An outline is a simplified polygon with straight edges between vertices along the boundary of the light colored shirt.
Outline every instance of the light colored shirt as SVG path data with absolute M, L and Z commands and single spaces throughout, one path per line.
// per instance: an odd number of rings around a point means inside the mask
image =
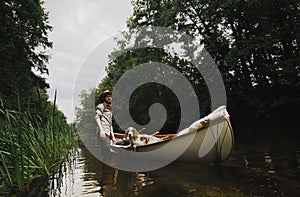
M 103 130 L 104 131 L 106 135 L 110 136 L 110 134 L 112 123 L 112 113 L 109 109 L 105 109 L 104 104 L 100 103 L 102 104 L 99 104 L 96 108 L 96 113 L 95 118 L 98 118 L 99 116 Z

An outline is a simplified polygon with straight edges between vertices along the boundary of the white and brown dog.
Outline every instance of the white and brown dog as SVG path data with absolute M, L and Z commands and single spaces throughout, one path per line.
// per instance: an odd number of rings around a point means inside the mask
M 132 147 L 134 148 L 138 145 L 144 145 L 154 143 L 161 141 L 160 139 L 151 135 L 143 134 L 141 134 L 139 133 L 146 129 L 144 128 L 139 131 L 133 127 L 130 127 L 125 130 L 125 138 L 129 138 L 129 141 Z

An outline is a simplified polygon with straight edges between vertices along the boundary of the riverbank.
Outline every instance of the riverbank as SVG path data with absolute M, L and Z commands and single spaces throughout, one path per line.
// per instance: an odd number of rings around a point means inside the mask
M 33 116 L 29 113 L 5 110 L 5 111 L 0 110 L 1 119 L 0 136 L 0 172 L 1 176 L 0 181 L 0 196 L 15 195 L 35 195 L 31 192 L 35 191 L 37 180 L 47 180 L 50 175 L 58 172 L 61 165 L 64 165 L 68 161 L 71 156 L 72 152 L 76 146 L 76 140 L 74 137 L 74 126 L 69 125 L 58 117 L 53 116 L 46 120 L 43 120 L 37 116 Z

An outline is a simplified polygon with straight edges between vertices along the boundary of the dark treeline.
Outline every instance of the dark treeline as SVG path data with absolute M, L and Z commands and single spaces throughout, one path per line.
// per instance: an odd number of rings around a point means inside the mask
M 299 24 L 300 6 L 298 0 L 232 0 L 222 1 L 200 0 L 140 0 L 133 2 L 133 13 L 127 22 L 129 29 L 148 26 L 159 26 L 168 27 L 185 33 L 193 37 L 201 37 L 201 42 L 217 64 L 223 78 L 226 87 L 228 111 L 231 115 L 232 122 L 237 136 L 247 136 L 256 126 L 272 132 L 278 131 L 296 133 L 295 125 L 299 116 L 300 102 L 300 54 L 299 45 L 300 39 Z M 184 74 L 192 84 L 199 98 L 202 116 L 207 114 L 210 110 L 210 101 L 205 83 L 194 69 L 190 67 L 189 63 L 171 56 L 157 49 L 145 48 L 138 50 L 129 50 L 116 59 L 111 58 L 107 70 L 108 76 L 99 84 L 98 93 L 107 88 L 112 89 L 122 74 L 134 66 L 150 61 L 155 62 L 161 62 L 173 66 Z M 149 90 L 140 90 L 134 94 L 147 95 L 145 99 L 136 99 L 132 97 L 131 106 L 136 102 L 135 108 L 136 114 L 143 115 L 143 109 L 147 113 L 144 108 L 149 105 L 149 99 L 163 103 L 167 100 L 166 105 L 175 106 L 176 100 L 172 99 L 167 95 L 156 94 L 164 88 L 156 86 L 150 96 Z M 125 34 L 123 41 L 119 41 L 120 49 L 125 48 L 128 40 Z M 174 124 L 170 123 L 164 127 L 165 131 L 171 131 Z M 168 113 L 172 117 L 179 110 L 175 107 L 173 112 Z M 143 123 L 137 116 L 135 121 Z M 117 49 L 112 55 L 119 53 Z

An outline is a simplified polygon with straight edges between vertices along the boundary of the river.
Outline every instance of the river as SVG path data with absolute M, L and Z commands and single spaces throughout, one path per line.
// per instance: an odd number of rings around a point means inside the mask
M 275 142 L 256 143 L 246 146 L 242 146 L 236 145 L 230 157 L 219 167 L 207 165 L 206 166 L 192 163 L 175 162 L 163 168 L 153 171 L 136 173 L 123 171 L 106 166 L 98 160 L 81 144 L 73 160 L 68 163 L 64 168 L 63 173 L 50 179 L 48 196 L 58 197 L 81 196 L 85 197 L 92 196 L 114 196 L 118 197 L 143 196 L 152 196 L 156 197 L 165 196 L 265 196 L 299 196 L 300 192 L 300 144 L 296 142 L 291 143 L 291 140 L 284 140 L 282 139 Z

